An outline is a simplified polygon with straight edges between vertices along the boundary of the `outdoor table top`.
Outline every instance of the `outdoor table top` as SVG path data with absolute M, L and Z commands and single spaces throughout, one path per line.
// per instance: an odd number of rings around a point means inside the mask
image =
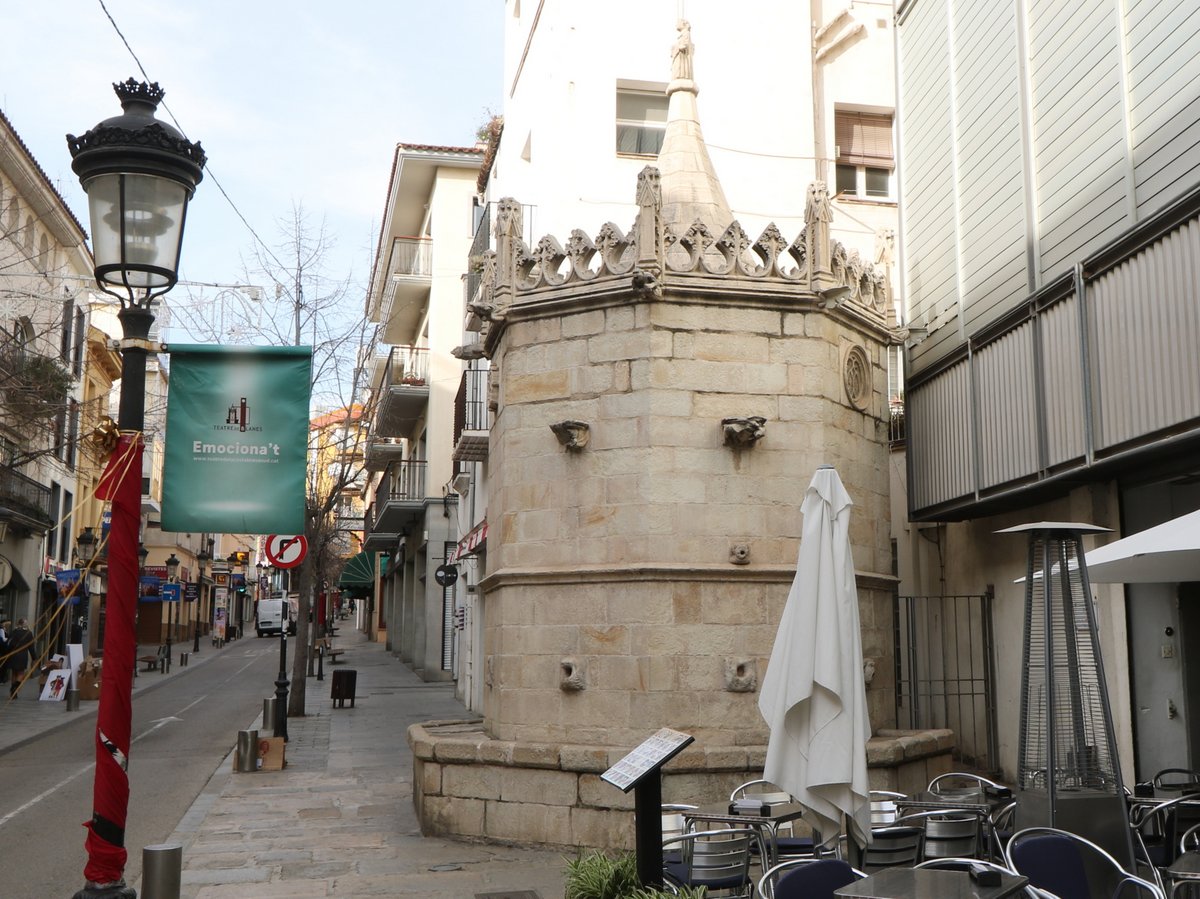
M 730 810 L 730 801 L 706 805 L 681 811 L 685 819 L 749 825 L 766 825 L 772 828 L 783 823 L 800 818 L 804 811 L 803 806 L 794 802 L 769 804 L 767 814 L 735 813 Z
M 1157 805 L 1175 799 L 1181 799 L 1183 804 L 1191 806 L 1200 805 L 1200 792 L 1188 792 L 1178 789 L 1155 789 L 1151 795 L 1140 795 L 1130 794 L 1126 797 L 1131 805 Z
M 924 791 L 902 799 L 898 798 L 894 800 L 897 806 L 903 809 L 930 810 L 952 809 L 978 811 L 985 815 L 1014 801 L 1014 797 L 991 797 L 979 790 L 940 793 Z
M 1001 873 L 1001 883 L 997 886 L 987 887 L 978 885 L 966 871 L 896 867 L 884 869 L 834 891 L 835 895 L 857 899 L 964 899 L 1001 899 L 1019 892 L 1028 882 L 1028 878 L 1021 875 Z

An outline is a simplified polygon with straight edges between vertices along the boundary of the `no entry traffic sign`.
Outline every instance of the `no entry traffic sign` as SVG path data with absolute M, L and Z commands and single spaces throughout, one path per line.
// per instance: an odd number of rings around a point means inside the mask
M 285 569 L 292 568 L 300 564 L 306 555 L 308 546 L 306 538 L 302 535 L 269 535 L 265 544 L 265 553 L 269 562 L 275 567 Z

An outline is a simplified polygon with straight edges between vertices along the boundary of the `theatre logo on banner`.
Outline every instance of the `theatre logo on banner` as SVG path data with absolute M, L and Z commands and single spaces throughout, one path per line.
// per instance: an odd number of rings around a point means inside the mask
M 311 364 L 311 347 L 232 347 L 172 344 L 162 494 L 162 529 L 168 531 L 260 534 L 304 532 L 306 476 Z

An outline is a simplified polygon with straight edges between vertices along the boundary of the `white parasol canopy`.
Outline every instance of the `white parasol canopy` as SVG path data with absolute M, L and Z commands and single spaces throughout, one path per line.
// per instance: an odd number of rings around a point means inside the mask
M 866 701 L 856 583 L 848 534 L 851 500 L 834 468 L 825 465 L 816 472 L 802 502 L 803 526 L 795 579 L 789 593 L 759 697 L 759 708 L 770 729 L 763 777 L 790 793 L 806 810 L 805 819 L 826 838 L 841 832 L 843 815 L 850 833 L 861 846 L 870 840 L 870 818 L 866 748 L 870 730 Z
M 1089 580 L 1094 583 L 1128 583 L 1183 582 L 1200 580 L 1200 511 L 1196 511 L 1147 529 L 1093 550 L 1085 555 Z

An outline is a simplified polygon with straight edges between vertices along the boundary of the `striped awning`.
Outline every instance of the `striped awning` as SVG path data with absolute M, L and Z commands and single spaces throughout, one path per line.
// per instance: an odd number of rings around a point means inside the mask
M 487 519 L 485 519 L 478 524 L 460 540 L 450 561 L 456 562 L 465 557 L 473 554 L 485 545 L 488 531 Z

